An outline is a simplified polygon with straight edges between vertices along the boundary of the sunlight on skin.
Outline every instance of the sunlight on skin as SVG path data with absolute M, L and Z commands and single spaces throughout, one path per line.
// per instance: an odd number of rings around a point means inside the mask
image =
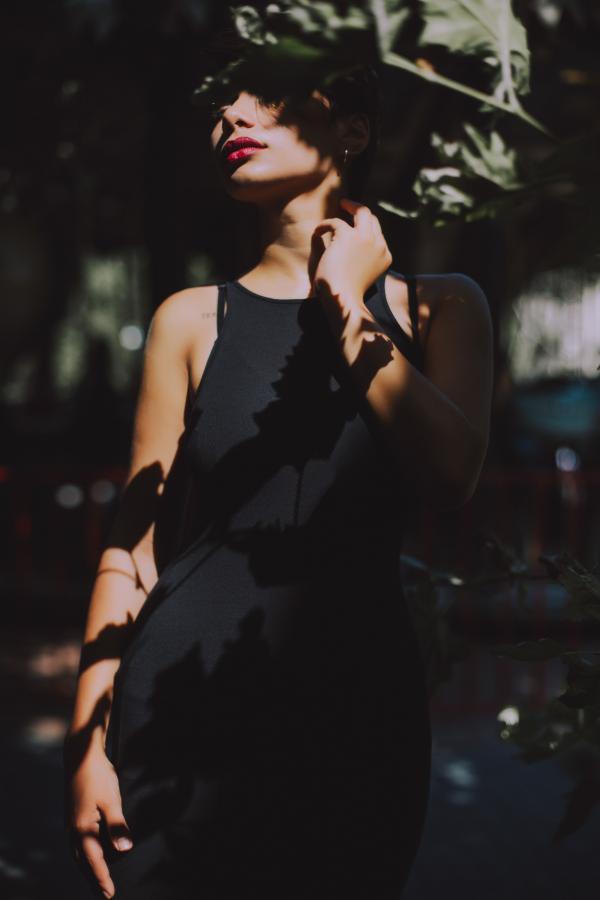
M 475 471 L 472 436 L 464 415 L 440 387 L 421 374 L 402 356 L 363 304 L 364 291 L 391 265 L 391 255 L 375 216 L 364 206 L 344 197 L 341 159 L 346 151 L 359 154 L 368 142 L 368 125 L 360 116 L 331 120 L 326 106 L 313 97 L 299 115 L 258 117 L 255 98 L 243 92 L 221 115 L 210 137 L 227 192 L 236 200 L 258 204 L 262 258 L 246 286 L 260 294 L 265 281 L 278 296 L 308 295 L 314 284 L 323 286 L 322 304 L 335 328 L 340 326 L 341 350 L 364 383 L 364 392 L 394 443 L 399 465 L 407 427 L 413 432 L 418 455 L 414 461 L 437 490 L 448 487 L 453 499 L 464 497 L 464 484 L 454 474 Z M 153 526 L 166 473 L 171 473 L 185 426 L 185 400 L 189 387 L 188 356 L 199 329 L 188 325 L 198 306 L 182 302 L 181 293 L 169 297 L 157 308 L 148 332 L 127 487 L 121 498 L 121 513 L 99 565 L 87 619 L 78 690 L 72 722 L 70 751 L 78 769 L 71 817 L 78 844 L 108 897 L 115 891 L 98 836 L 101 813 L 111 828 L 112 843 L 118 848 L 115 826 L 126 829 L 116 773 L 105 752 L 103 743 L 118 657 L 129 636 L 129 623 L 135 619 L 159 573 L 154 558 Z M 265 147 L 247 154 L 243 165 L 220 154 L 224 141 L 235 136 L 254 136 Z M 441 367 L 445 374 L 457 370 L 457 350 Z M 173 716 L 174 689 L 170 686 L 166 707 L 170 721 Z M 421 443 L 432 449 L 423 454 Z
M 343 352 L 360 392 L 364 394 L 384 427 L 384 435 L 402 470 L 409 467 L 422 493 L 435 503 L 447 503 L 450 508 L 463 504 L 473 491 L 487 446 L 459 405 L 451 400 L 432 380 L 415 368 L 387 337 L 364 304 L 358 305 L 355 297 L 347 301 L 335 297 L 329 303 L 329 308 L 341 313 L 342 324 L 334 326 Z M 405 441 L 406 428 L 423 436 L 411 445 Z M 374 331 L 374 338 L 366 337 Z

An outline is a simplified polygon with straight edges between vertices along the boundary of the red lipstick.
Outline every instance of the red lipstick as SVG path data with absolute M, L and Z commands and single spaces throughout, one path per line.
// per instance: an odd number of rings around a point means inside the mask
M 226 160 L 230 162 L 250 156 L 257 152 L 263 148 L 255 147 L 248 147 L 246 148 L 242 148 L 238 150 L 233 151 L 226 156 Z
M 251 155 L 266 146 L 261 142 L 253 138 L 244 136 L 235 138 L 230 140 L 225 143 L 222 149 L 222 153 L 226 160 L 230 162 L 245 158 L 247 156 Z

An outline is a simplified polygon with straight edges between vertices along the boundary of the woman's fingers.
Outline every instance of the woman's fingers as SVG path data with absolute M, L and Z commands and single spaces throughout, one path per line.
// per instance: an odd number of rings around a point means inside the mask
M 100 888 L 106 897 L 111 898 L 115 891 L 108 864 L 113 858 L 113 846 L 117 852 L 129 851 L 133 845 L 132 837 L 123 812 L 121 792 L 117 772 L 104 753 L 92 753 L 81 763 L 76 771 L 66 779 L 65 809 L 68 823 L 68 837 L 72 852 L 87 879 Z
M 367 206 L 359 206 L 357 210 L 354 213 L 354 227 L 365 230 L 365 233 L 371 233 L 373 229 L 375 217 L 371 211 Z
M 103 852 L 99 837 L 99 833 L 94 830 L 82 834 L 80 833 L 81 854 L 89 866 L 92 873 L 104 895 L 108 898 L 112 898 L 115 893 L 114 885 Z
M 382 238 L 383 236 L 380 223 L 378 218 L 367 205 L 359 203 L 348 198 L 342 197 L 340 203 L 353 217 L 355 227 L 362 230 L 370 234 L 375 238 Z
M 329 218 L 321 221 L 315 228 L 312 234 L 311 243 L 318 242 L 320 237 L 323 248 L 327 249 L 338 234 L 346 230 L 349 232 L 352 231 L 352 226 L 338 218 Z
M 348 211 L 353 216 L 355 226 L 362 227 L 363 225 L 369 229 L 372 225 L 372 220 L 376 218 L 368 206 L 357 202 L 343 196 L 340 200 L 340 205 Z
M 121 800 L 119 795 L 111 804 L 105 804 L 102 808 L 108 832 L 111 840 L 116 849 L 120 851 L 130 850 L 133 845 L 130 831 L 124 816 L 122 809 Z
M 372 212 L 368 206 L 359 204 L 352 201 L 348 201 L 348 210 L 351 214 L 353 218 L 353 225 L 338 217 L 331 218 L 322 220 L 315 228 L 313 234 L 318 235 L 324 232 L 329 231 L 333 232 L 344 229 L 351 230 L 356 229 L 365 235 L 369 235 L 374 238 L 383 237 L 379 219 Z
M 316 225 L 312 234 L 317 235 L 327 231 L 331 231 L 335 232 L 336 230 L 351 229 L 352 227 L 342 219 L 336 217 L 323 220 Z
M 106 859 L 100 834 L 101 828 L 100 816 L 104 819 L 106 830 L 114 847 L 121 852 L 129 850 L 133 845 L 130 832 L 123 813 L 120 794 L 117 787 L 116 796 L 102 804 L 98 803 L 94 812 L 83 816 L 73 830 L 74 835 L 73 846 L 76 859 L 86 865 L 105 896 L 109 898 L 113 897 L 115 890 Z
M 378 220 L 367 206 L 343 198 L 342 208 L 348 212 L 352 220 L 348 222 L 339 217 L 325 219 L 318 223 L 313 230 L 311 249 L 311 263 L 316 262 L 311 269 L 311 284 L 325 283 L 333 293 L 340 296 L 344 294 L 350 299 L 342 302 L 353 303 L 353 297 L 361 297 L 374 280 L 392 263 L 392 256 L 384 237 Z M 321 252 L 321 247 L 325 247 L 325 252 Z
M 340 203 L 353 214 L 355 227 L 362 230 L 380 244 L 382 251 L 389 257 L 391 265 L 392 258 L 385 240 L 379 219 L 366 205 L 360 204 L 348 198 L 341 198 Z

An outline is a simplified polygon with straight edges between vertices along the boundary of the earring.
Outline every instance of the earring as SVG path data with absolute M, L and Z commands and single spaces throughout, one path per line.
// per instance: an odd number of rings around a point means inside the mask
M 345 148 L 344 152 L 343 165 L 345 166 L 348 156 L 348 148 Z

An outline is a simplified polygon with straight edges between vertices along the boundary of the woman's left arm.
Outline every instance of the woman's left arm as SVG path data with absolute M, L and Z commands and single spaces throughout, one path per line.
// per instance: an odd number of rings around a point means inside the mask
M 486 295 L 475 281 L 464 274 L 441 275 L 427 338 L 423 373 L 413 366 L 383 331 L 363 300 L 367 289 L 393 262 L 378 220 L 367 206 L 342 197 L 339 204 L 352 220 L 351 224 L 339 217 L 324 219 L 314 230 L 310 266 L 313 283 L 359 392 L 366 397 L 400 468 L 424 499 L 438 506 L 454 508 L 464 505 L 474 492 L 488 447 L 493 378 L 493 336 L 491 318 Z
M 419 494 L 430 503 L 443 508 L 456 508 L 467 502 L 474 492 L 488 447 L 493 377 L 493 330 L 487 298 L 479 285 L 468 276 L 454 273 L 440 277 L 436 289 L 437 297 L 425 344 L 423 373 L 419 371 L 398 349 L 383 331 L 364 303 L 355 296 L 330 298 L 341 317 L 336 316 L 339 345 L 360 391 L 367 399 L 403 472 L 408 473 Z

